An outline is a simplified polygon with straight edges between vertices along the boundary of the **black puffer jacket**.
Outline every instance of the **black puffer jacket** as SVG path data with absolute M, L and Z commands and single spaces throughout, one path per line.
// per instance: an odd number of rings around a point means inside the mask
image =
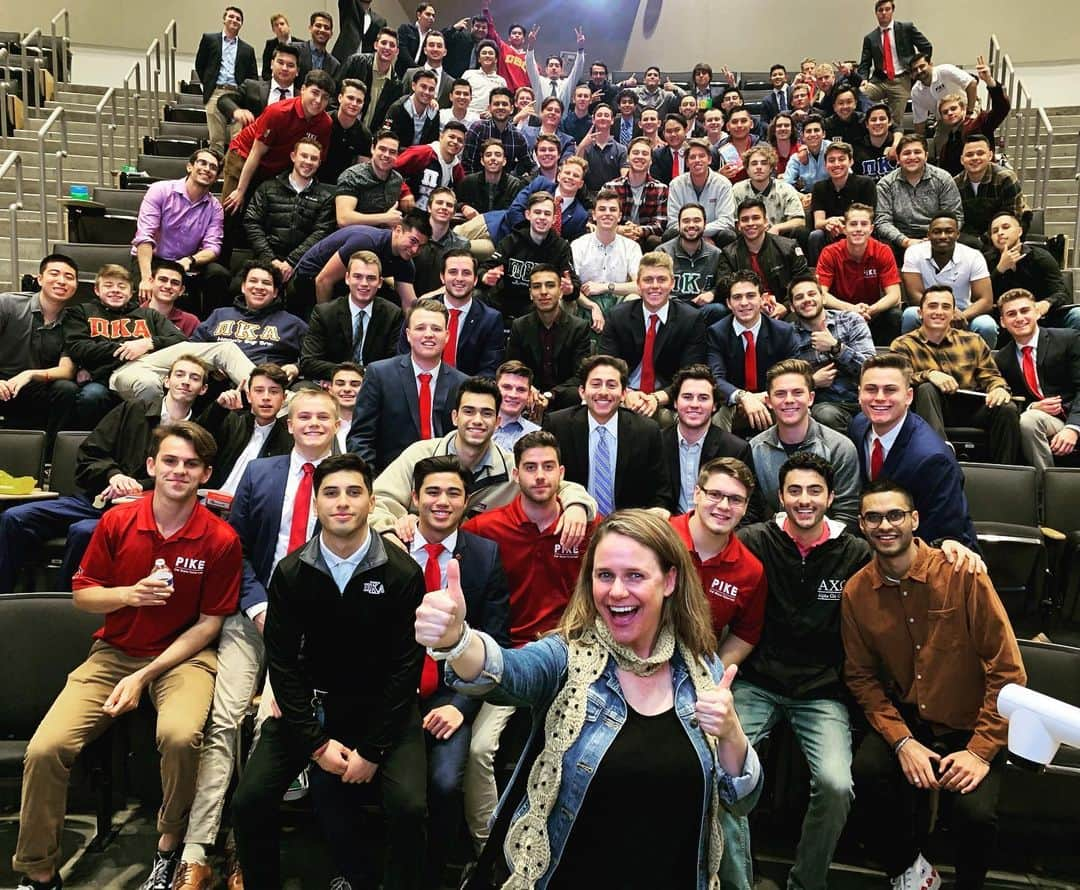
M 295 266 L 306 251 L 334 229 L 334 187 L 314 180 L 302 192 L 297 193 L 288 181 L 291 170 L 286 171 L 262 183 L 256 190 L 244 213 L 244 227 L 248 241 L 257 259 L 268 261 L 279 259 Z

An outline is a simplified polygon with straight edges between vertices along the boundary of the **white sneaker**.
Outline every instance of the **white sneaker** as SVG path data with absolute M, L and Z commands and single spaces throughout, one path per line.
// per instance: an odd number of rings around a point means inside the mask
M 941 880 L 937 871 L 920 853 L 913 864 L 899 876 L 890 880 L 893 890 L 938 890 L 941 886 Z
M 307 796 L 309 788 L 308 773 L 308 768 L 306 767 L 292 782 L 282 797 L 284 801 L 294 801 L 299 800 Z

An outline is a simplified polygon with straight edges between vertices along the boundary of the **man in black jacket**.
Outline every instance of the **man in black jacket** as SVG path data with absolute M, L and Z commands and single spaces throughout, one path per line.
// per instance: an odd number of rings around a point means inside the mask
M 578 370 L 582 362 L 590 353 L 592 348 L 589 323 L 563 306 L 560 274 L 554 266 L 542 263 L 533 267 L 529 274 L 529 291 L 533 310 L 519 317 L 512 323 L 505 356 L 507 361 L 520 361 L 533 372 L 532 398 L 537 407 L 553 410 L 574 406 L 580 402 Z
M 397 354 L 398 338 L 402 327 L 403 313 L 399 307 L 377 294 L 383 282 L 381 260 L 372 251 L 358 251 L 349 258 L 346 276 L 350 294 L 318 305 L 312 311 L 309 328 L 301 349 L 300 368 L 302 376 L 310 380 L 330 380 L 336 365 L 350 360 L 363 367 L 372 362 L 392 357 Z
M 300 89 L 296 82 L 300 69 L 300 49 L 295 43 L 278 44 L 273 51 L 271 65 L 271 78 L 267 80 L 252 78 L 245 80 L 240 86 L 238 91 L 224 93 L 218 101 L 218 111 L 234 130 L 247 126 L 264 111 L 267 105 L 287 99 L 295 98 L 299 93 Z
M 523 186 L 523 182 L 517 177 L 506 172 L 506 153 L 501 141 L 489 138 L 480 146 L 482 170 L 465 176 L 454 187 L 460 211 L 466 220 L 487 212 L 508 209 L 513 199 Z
M 355 454 L 327 458 L 315 469 L 312 482 L 321 533 L 279 562 L 271 579 L 264 639 L 271 681 L 282 716 L 265 721 L 260 740 L 243 773 L 233 803 L 238 858 L 249 887 L 280 887 L 280 798 L 296 774 L 313 760 L 310 776 L 312 798 L 339 872 L 356 887 L 366 880 L 362 850 L 363 834 L 356 804 L 364 785 L 376 786 L 387 820 L 383 882 L 388 887 L 421 888 L 426 805 L 423 733 L 416 702 L 423 655 L 413 636 L 414 613 L 424 594 L 423 574 L 409 555 L 368 531 L 372 484 L 371 469 Z
M 404 87 L 395 69 L 395 62 L 398 56 L 398 38 L 395 30 L 384 28 L 378 32 L 373 53 L 355 53 L 349 57 L 338 71 L 338 84 L 344 83 L 346 79 L 354 78 L 362 82 L 366 90 L 367 100 L 361 121 L 373 132 L 381 128 L 386 118 L 386 111 L 393 102 L 402 95 Z
M 248 379 L 245 394 L 239 389 L 226 390 L 199 417 L 199 423 L 212 434 L 219 447 L 211 476 L 205 487 L 234 494 L 245 469 L 252 460 L 287 454 L 293 445 L 286 418 L 278 416 L 285 402 L 285 394 L 289 384 L 288 376 L 278 365 L 268 363 L 255 366 Z
M 174 361 L 164 382 L 165 395 L 149 405 L 138 401 L 120 403 L 101 420 L 79 448 L 75 479 L 81 493 L 16 506 L 0 513 L 0 595 L 13 592 L 19 571 L 26 557 L 51 538 L 66 534 L 68 538 L 61 571 L 62 587 L 69 589 L 72 576 L 106 505 L 118 499 L 136 497 L 154 486 L 146 467 L 153 429 L 161 423 L 190 419 L 193 402 L 205 392 L 207 368 L 199 358 L 188 356 Z
M 380 30 L 387 27 L 386 19 L 376 13 L 372 8 L 371 0 L 338 0 L 338 19 L 339 35 L 333 49 L 333 54 L 342 64 L 355 52 L 372 53 L 375 48 L 375 42 Z
M 481 281 L 490 289 L 488 297 L 491 304 L 502 311 L 505 321 L 510 322 L 527 311 L 529 298 L 529 274 L 536 265 L 543 263 L 553 265 L 559 274 L 563 299 L 576 304 L 580 281 L 574 268 L 572 253 L 569 243 L 554 231 L 555 205 L 553 196 L 550 192 L 539 190 L 530 195 L 524 215 L 528 224 L 512 231 L 498 242 L 495 252 L 483 263 Z
M 334 229 L 334 187 L 316 180 L 315 175 L 326 147 L 318 144 L 314 139 L 306 137 L 298 140 L 291 155 L 292 168 L 259 185 L 244 211 L 244 229 L 254 257 L 279 269 L 284 284 L 288 282 L 296 265 L 307 250 Z
M 762 292 L 767 308 L 775 306 L 778 300 L 786 299 L 788 285 L 793 278 L 808 271 L 806 258 L 797 241 L 770 233 L 766 207 L 761 198 L 751 196 L 739 204 L 736 215 L 739 236 L 736 241 L 722 249 L 716 275 L 721 278 L 741 270 L 754 270 L 762 279 Z M 773 312 L 768 312 L 774 318 L 781 317 Z
M 222 31 L 204 33 L 201 37 L 194 64 L 202 88 L 210 137 L 210 147 L 222 155 L 229 140 L 229 125 L 218 109 L 218 99 L 227 92 L 236 91 L 245 80 L 258 77 L 257 61 L 253 47 L 238 37 L 244 18 L 242 10 L 234 6 L 228 6 L 224 10 Z M 236 45 L 231 70 L 223 64 L 223 47 L 226 43 Z
M 414 145 L 426 145 L 437 140 L 440 130 L 438 107 L 434 106 L 436 77 L 428 69 L 420 69 L 413 74 L 411 80 L 411 92 L 396 100 L 387 110 L 385 125 L 398 136 L 400 148 L 405 149 Z

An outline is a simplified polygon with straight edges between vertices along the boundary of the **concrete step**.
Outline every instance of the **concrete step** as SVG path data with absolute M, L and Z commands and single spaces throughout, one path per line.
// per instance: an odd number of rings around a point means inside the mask
M 74 94 L 82 96 L 95 96 L 100 97 L 106 92 L 108 88 L 103 86 L 90 84 L 72 83 L 62 83 L 58 85 L 57 94 Z M 83 98 L 78 101 L 88 101 Z

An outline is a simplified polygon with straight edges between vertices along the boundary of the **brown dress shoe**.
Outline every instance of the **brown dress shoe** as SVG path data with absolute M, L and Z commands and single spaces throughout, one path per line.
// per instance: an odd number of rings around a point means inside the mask
M 242 871 L 237 861 L 233 859 L 232 867 L 227 882 L 227 890 L 244 890 L 244 883 Z
M 212 869 L 209 865 L 185 862 L 181 861 L 177 868 L 173 884 L 173 890 L 210 890 L 213 882 L 213 874 Z

